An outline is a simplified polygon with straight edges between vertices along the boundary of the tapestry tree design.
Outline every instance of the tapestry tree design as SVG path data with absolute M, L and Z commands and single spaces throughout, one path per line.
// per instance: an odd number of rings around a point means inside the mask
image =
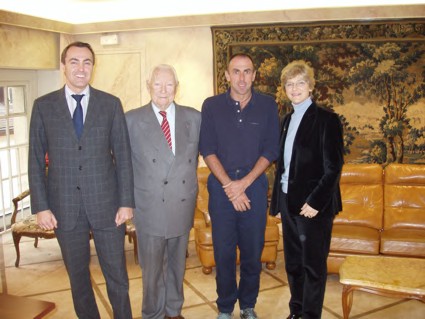
M 256 89 L 274 96 L 279 106 L 281 115 L 287 113 L 291 107 L 280 86 L 280 73 L 283 67 L 291 61 L 301 59 L 308 61 L 316 71 L 316 85 L 313 97 L 319 105 L 336 110 L 340 117 L 344 127 L 344 139 L 348 162 L 375 162 L 379 163 L 402 162 L 425 163 L 425 23 L 412 21 L 363 24 L 359 23 L 316 25 L 285 25 L 213 28 L 215 73 L 216 77 L 216 93 L 224 92 L 227 88 L 224 73 L 228 57 L 237 52 L 245 52 L 250 54 L 256 63 L 257 70 Z M 354 113 L 347 108 L 360 105 L 369 116 Z M 408 112 L 414 108 L 420 112 Z

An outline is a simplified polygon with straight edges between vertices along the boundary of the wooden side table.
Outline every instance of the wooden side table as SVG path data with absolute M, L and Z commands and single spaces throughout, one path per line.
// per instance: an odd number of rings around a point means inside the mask
M 40 319 L 49 313 L 55 308 L 55 304 L 51 302 L 38 300 L 20 296 L 16 296 L 0 293 L 0 318 L 5 319 L 29 318 Z
M 354 290 L 358 290 L 388 297 L 414 299 L 425 302 L 425 259 L 414 258 L 377 256 L 348 256 L 339 269 L 340 281 L 343 285 L 342 300 L 343 315 L 344 319 L 348 319 L 352 306 Z

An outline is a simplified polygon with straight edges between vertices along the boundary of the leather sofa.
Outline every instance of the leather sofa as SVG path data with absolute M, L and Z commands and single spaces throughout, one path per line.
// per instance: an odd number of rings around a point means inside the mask
M 337 273 L 346 256 L 353 255 L 378 255 L 425 258 L 425 165 L 415 164 L 388 164 L 385 168 L 378 164 L 344 164 L 340 183 L 344 210 L 335 217 L 333 229 L 330 252 L 328 260 L 328 273 Z
M 195 212 L 194 229 L 196 251 L 202 266 L 203 273 L 210 274 L 215 266 L 214 254 L 212 240 L 210 217 L 208 211 L 208 199 L 207 180 L 210 170 L 206 167 L 198 167 L 198 182 L 199 190 Z M 276 265 L 277 253 L 280 235 L 278 224 L 280 220 L 274 217 L 268 215 L 268 218 L 265 233 L 265 243 L 261 258 L 262 263 L 265 263 L 267 269 L 275 269 Z
M 333 227 L 330 251 L 328 259 L 328 273 L 337 273 L 346 256 L 355 255 L 384 255 L 391 256 L 425 258 L 425 165 L 415 164 L 399 164 L 393 163 L 384 167 L 379 164 L 345 164 L 342 171 L 340 184 L 342 196 L 343 210 L 336 216 Z M 208 168 L 202 167 L 198 169 L 199 192 L 195 216 L 195 240 L 197 253 L 203 267 L 203 272 L 207 274 L 211 272 L 215 264 L 212 245 L 211 228 L 208 211 L 208 192 L 206 188 L 206 182 L 209 172 Z M 266 241 L 262 259 L 268 268 L 273 269 L 275 265 L 279 235 L 278 224 L 280 220 L 269 216 L 266 232 Z

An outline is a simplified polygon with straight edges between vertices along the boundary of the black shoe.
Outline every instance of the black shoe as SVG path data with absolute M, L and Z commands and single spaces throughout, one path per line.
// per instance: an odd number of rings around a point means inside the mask
M 291 314 L 285 319 L 302 319 L 302 316 L 301 315 Z

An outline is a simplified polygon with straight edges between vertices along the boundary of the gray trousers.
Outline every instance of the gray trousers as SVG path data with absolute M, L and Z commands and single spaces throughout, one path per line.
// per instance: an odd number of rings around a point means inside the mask
M 183 283 L 186 265 L 186 254 L 189 236 L 189 233 L 178 237 L 167 239 L 163 237 L 153 236 L 137 232 L 138 242 L 139 242 L 138 251 L 140 264 L 142 271 L 143 292 L 142 315 L 142 319 L 163 319 L 165 315 L 171 317 L 180 315 L 184 300 Z

